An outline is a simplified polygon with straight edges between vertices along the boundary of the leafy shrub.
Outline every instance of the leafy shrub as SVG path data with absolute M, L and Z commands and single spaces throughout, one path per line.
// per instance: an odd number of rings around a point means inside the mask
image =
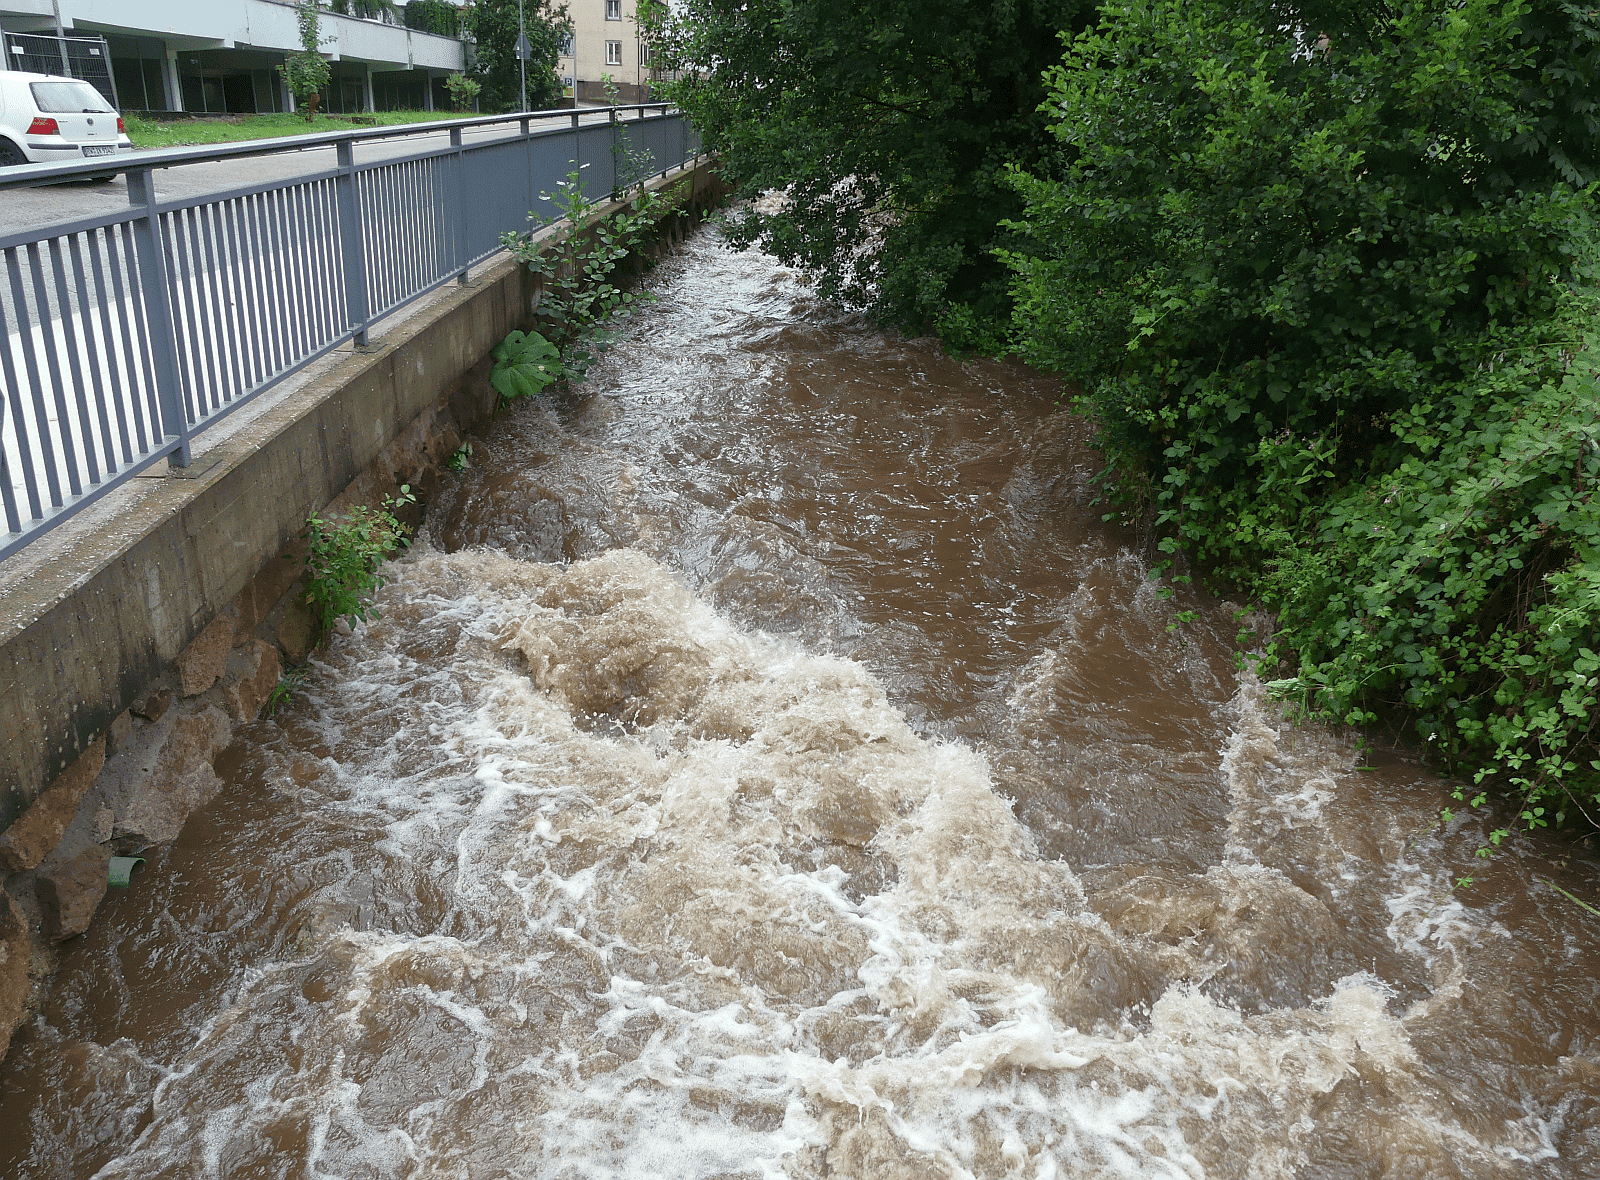
M 1571 359 L 1553 348 L 1488 368 L 1463 390 L 1396 415 L 1392 430 L 1409 453 L 1391 470 L 1341 487 L 1302 522 L 1267 513 L 1234 519 L 1234 528 L 1249 531 L 1261 564 L 1244 580 L 1279 612 L 1280 632 L 1267 648 L 1266 662 L 1293 651 L 1297 673 L 1272 689 L 1318 716 L 1363 724 L 1384 704 L 1412 712 L 1419 735 L 1448 767 L 1517 800 L 1520 822 L 1533 828 L 1583 815 L 1600 822 L 1600 707 L 1600 497 L 1600 349 L 1592 347 Z
M 379 509 L 357 506 L 331 522 L 314 515 L 307 519 L 307 601 L 316 609 L 324 633 L 343 617 L 353 625 L 379 616 L 372 604 L 373 595 L 387 582 L 379 567 L 389 555 L 405 545 L 408 528 L 393 515 L 395 510 L 416 500 L 408 485 L 401 485 L 399 497 L 385 497 Z
M 496 362 L 491 372 L 491 386 L 507 400 L 536 395 L 566 374 L 557 348 L 537 332 L 512 331 L 491 353 Z
M 1595 354 L 1578 343 L 1592 313 L 1572 293 L 1597 277 L 1591 205 L 1600 149 L 1592 102 L 1600 72 L 1600 13 L 1571 4 L 1428 0 L 1400 5 L 1230 5 L 1147 0 L 1105 9 L 1101 27 L 1074 40 L 1049 81 L 1058 170 L 1012 173 L 1027 212 L 1012 223 L 1016 343 L 1023 356 L 1077 380 L 1108 457 L 1110 489 L 1128 511 L 1150 511 L 1172 559 L 1181 552 L 1242 584 L 1281 612 L 1275 655 L 1298 652 L 1300 672 L 1277 687 L 1315 712 L 1364 722 L 1384 703 L 1414 710 L 1421 732 L 1450 764 L 1523 799 L 1522 822 L 1538 825 L 1596 797 L 1592 669 L 1597 567 L 1593 490 Z
M 1552 339 L 1563 283 L 1593 275 L 1588 190 L 1568 182 L 1568 156 L 1521 168 L 1515 182 L 1487 159 L 1523 134 L 1529 102 L 1515 71 L 1535 56 L 1517 32 L 1521 7 L 1478 0 L 1455 3 L 1406 4 L 1360 36 L 1355 30 L 1324 45 L 1280 28 L 1275 7 L 1253 21 L 1217 4 L 1149 2 L 1121 6 L 1105 26 L 1074 41 L 1050 81 L 1056 133 L 1071 160 L 1061 180 L 1016 174 L 1028 211 L 1016 224 L 1032 251 L 1012 251 L 1022 354 L 1080 380 L 1118 467 L 1146 474 L 1162 520 L 1184 544 L 1208 558 L 1234 557 L 1231 535 L 1213 528 L 1218 512 L 1243 514 L 1262 493 L 1309 504 L 1334 478 L 1395 461 L 1386 418 L 1457 382 L 1500 351 Z
M 444 84 L 451 97 L 452 103 L 458 111 L 465 111 L 470 109 L 482 90 L 481 83 L 467 78 L 459 73 L 452 73 L 446 77 Z
M 302 47 L 300 52 L 289 54 L 277 68 L 294 97 L 304 104 L 327 87 L 331 79 L 331 65 L 320 53 L 320 16 L 316 0 L 299 0 L 295 6 L 298 31 Z M 309 123 L 315 112 L 315 104 L 310 104 L 305 117 Z

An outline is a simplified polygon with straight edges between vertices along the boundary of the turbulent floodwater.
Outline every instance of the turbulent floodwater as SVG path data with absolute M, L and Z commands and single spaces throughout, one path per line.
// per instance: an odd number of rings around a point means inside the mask
M 331 643 L 300 704 L 229 751 L 229 787 L 65 955 L 60 987 L 0 1073 L 0 1164 L 29 1177 L 781 1177 L 1592 1178 L 1600 1174 L 1600 922 L 1545 884 L 1594 898 L 1600 875 L 1589 853 L 1555 845 L 1505 854 L 1456 893 L 1482 830 L 1434 824 L 1449 787 L 1393 749 L 1358 771 L 1351 737 L 1284 726 L 1255 683 L 1234 674 L 1232 605 L 1159 598 L 1128 538 L 1099 523 L 1082 423 L 1056 410 L 1053 384 L 1020 368 L 950 361 L 928 342 L 891 339 L 824 309 L 769 257 L 731 251 L 707 231 L 655 276 L 660 300 L 634 318 L 575 406 L 520 406 L 474 446 L 474 466 L 438 495 L 372 626 Z

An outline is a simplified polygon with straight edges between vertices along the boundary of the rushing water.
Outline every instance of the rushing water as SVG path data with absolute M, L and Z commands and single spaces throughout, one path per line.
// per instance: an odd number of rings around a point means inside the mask
M 703 233 L 657 275 L 658 302 L 635 317 L 577 405 L 519 407 L 474 446 L 473 466 L 436 498 L 415 551 L 395 566 L 379 622 L 331 644 L 297 707 L 251 727 L 228 755 L 229 787 L 66 954 L 58 990 L 4 1065 L 0 1165 L 27 1177 L 740 1177 L 1592 1178 L 1600 1174 L 1600 922 L 1546 883 L 1594 898 L 1600 873 L 1581 849 L 1522 847 L 1481 868 L 1470 891 L 1451 891 L 1482 830 L 1434 823 L 1449 788 L 1396 749 L 1358 770 L 1350 736 L 1284 726 L 1255 683 L 1234 673 L 1235 607 L 1160 598 L 1127 537 L 1099 523 L 1083 424 L 1056 409 L 1051 381 L 1012 366 L 951 361 L 929 342 L 892 339 L 818 306 L 794 275 Z

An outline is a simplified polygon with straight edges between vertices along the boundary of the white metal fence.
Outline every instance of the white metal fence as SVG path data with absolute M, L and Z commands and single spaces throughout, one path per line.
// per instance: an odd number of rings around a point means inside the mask
M 0 489 L 7 532 L 0 534 L 0 559 L 157 461 L 188 465 L 192 439 L 236 408 L 348 340 L 364 343 L 372 323 L 445 283 L 466 280 L 469 268 L 497 251 L 502 233 L 551 220 L 555 210 L 540 198 L 580 165 L 584 194 L 593 199 L 693 160 L 700 144 L 687 119 L 664 103 L 601 110 L 548 112 L 117 157 L 117 168 L 127 171 L 130 206 L 96 217 L 0 237 L 0 380 Z M 298 177 L 191 198 L 158 199 L 151 176 L 157 168 L 314 147 L 335 149 L 331 166 L 313 167 Z M 83 177 L 106 170 L 105 161 L 0 169 L 0 189 Z M 428 145 L 364 162 L 356 158 L 363 145 L 417 133 L 435 133 Z

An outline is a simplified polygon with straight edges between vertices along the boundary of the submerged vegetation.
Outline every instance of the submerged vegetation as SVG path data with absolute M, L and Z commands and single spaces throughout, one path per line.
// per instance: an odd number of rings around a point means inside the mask
M 758 7 L 694 0 L 646 19 L 672 64 L 717 63 L 674 91 L 747 189 L 788 188 L 783 210 L 750 215 L 739 232 L 820 275 L 823 291 L 913 330 L 937 329 L 951 348 L 1014 354 L 1064 375 L 1099 428 L 1112 507 L 1156 525 L 1165 575 L 1230 581 L 1276 613 L 1276 632 L 1254 638 L 1263 675 L 1305 714 L 1362 724 L 1401 709 L 1445 766 L 1478 784 L 1466 801 L 1509 796 L 1522 827 L 1600 820 L 1600 504 L 1600 340 L 1592 291 L 1600 277 L 1592 204 L 1600 161 L 1600 11 L 1567 2 L 1213 3 L 1026 4 L 999 12 L 978 0 L 858 13 L 821 0 Z

